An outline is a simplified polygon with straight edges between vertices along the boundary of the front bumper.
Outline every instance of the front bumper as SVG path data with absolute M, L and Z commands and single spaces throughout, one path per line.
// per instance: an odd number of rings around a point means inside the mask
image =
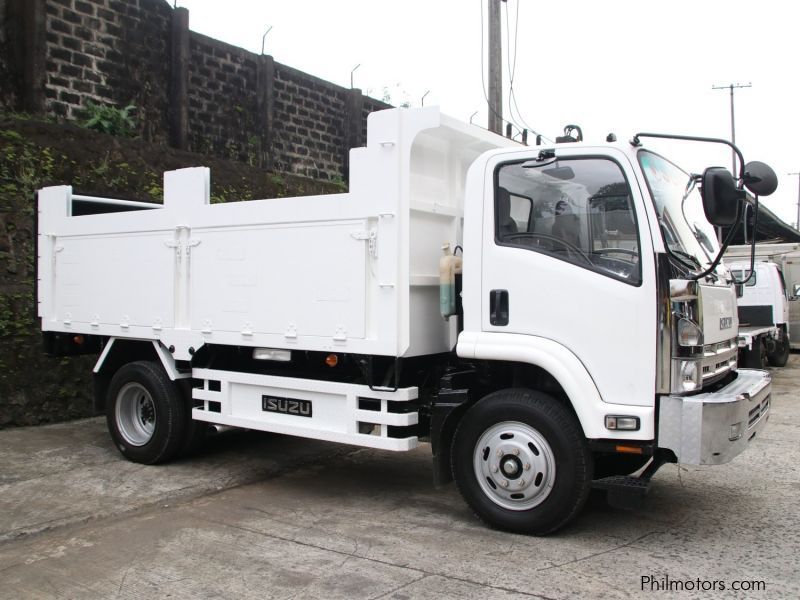
M 665 396 L 660 399 L 657 446 L 672 450 L 680 463 L 698 465 L 727 463 L 741 453 L 764 426 L 769 416 L 771 388 L 771 377 L 767 371 L 740 369 L 736 380 L 715 393 L 703 393 L 692 396 Z

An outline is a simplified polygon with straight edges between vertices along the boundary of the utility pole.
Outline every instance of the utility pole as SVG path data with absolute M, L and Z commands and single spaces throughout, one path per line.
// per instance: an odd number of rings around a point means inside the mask
M 712 89 L 717 90 L 723 90 L 728 89 L 730 92 L 730 107 L 731 129 L 731 142 L 735 145 L 735 129 L 734 106 L 734 89 L 753 87 L 751 83 L 744 84 L 732 83 L 725 86 L 712 86 Z M 736 164 L 736 153 L 732 149 L 732 173 L 735 178 L 737 178 Z
M 797 214 L 796 229 L 800 231 L 800 172 L 795 172 L 787 174 L 790 176 L 798 176 L 798 195 L 797 210 Z
M 488 114 L 488 129 L 497 134 L 502 135 L 502 47 L 500 2 L 506 0 L 488 0 Z

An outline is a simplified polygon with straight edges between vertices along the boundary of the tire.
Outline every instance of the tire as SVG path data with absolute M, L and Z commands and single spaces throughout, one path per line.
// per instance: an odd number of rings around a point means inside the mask
M 783 367 L 787 364 L 790 353 L 790 346 L 788 338 L 785 331 L 782 331 L 781 339 L 776 344 L 775 351 L 767 354 L 767 360 L 770 366 L 775 367 Z
M 187 421 L 185 439 L 179 454 L 180 457 L 189 457 L 198 453 L 203 446 L 208 436 L 209 428 L 209 424 L 202 421 L 196 421 L 187 416 Z
M 493 527 L 511 532 L 544 535 L 556 531 L 575 517 L 586 502 L 592 478 L 592 458 L 581 429 L 574 415 L 555 399 L 543 393 L 524 389 L 507 389 L 487 395 L 468 410 L 459 424 L 454 437 L 452 449 L 452 466 L 454 479 L 463 498 L 481 520 Z
M 186 423 L 184 437 L 184 441 L 178 455 L 180 457 L 190 457 L 199 452 L 208 437 L 210 426 L 207 422 L 194 420 L 191 415 L 192 399 L 192 394 L 191 379 L 183 379 L 177 385 L 178 389 L 180 390 L 183 404 L 186 408 Z
M 154 464 L 166 462 L 176 456 L 184 445 L 187 421 L 185 403 L 176 383 L 172 382 L 159 364 L 148 361 L 136 361 L 128 364 L 119 369 L 112 379 L 109 388 L 106 406 L 107 423 L 112 439 L 119 450 L 129 461 L 145 464 Z
M 740 358 L 739 363 L 742 368 L 761 369 L 765 368 L 767 359 L 767 353 L 763 339 L 760 337 L 753 341 L 753 347 L 748 350 L 746 348 L 740 351 Z

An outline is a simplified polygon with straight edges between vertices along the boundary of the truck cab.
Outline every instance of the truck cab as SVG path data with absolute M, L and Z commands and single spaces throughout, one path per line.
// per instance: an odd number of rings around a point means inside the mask
M 707 215 L 712 213 L 701 191 L 702 178 L 685 172 L 665 158 L 636 144 L 573 145 L 493 151 L 474 162 L 467 177 L 463 271 L 464 328 L 458 339 L 458 356 L 515 365 L 507 383 L 512 388 L 546 389 L 553 398 L 568 398 L 594 457 L 594 481 L 630 485 L 631 479 L 613 480 L 649 463 L 646 479 L 664 462 L 719 464 L 735 458 L 765 425 L 769 409 L 769 376 L 762 371 L 737 369 L 738 316 L 733 276 L 719 258 L 721 249 Z M 483 493 L 502 507 L 512 507 L 504 473 L 491 468 L 481 470 Z M 539 448 L 541 442 L 530 431 L 509 421 L 497 430 Z M 474 450 L 494 453 L 494 446 L 481 437 Z M 472 507 L 490 513 L 480 498 Z
M 729 266 L 736 279 L 742 281 L 742 295 L 737 300 L 740 331 L 740 345 L 745 356 L 742 362 L 747 361 L 759 367 L 764 366 L 765 359 L 771 366 L 780 367 L 786 364 L 790 351 L 789 312 L 789 299 L 782 271 L 776 263 L 767 261 L 756 261 L 751 272 L 749 262 L 732 262 Z
M 569 397 L 596 398 L 575 407 L 587 437 L 597 439 L 653 440 L 658 437 L 655 415 L 662 396 L 684 396 L 719 387 L 720 382 L 736 380 L 737 326 L 736 296 L 730 272 L 721 262 L 701 281 L 683 277 L 688 271 L 708 268 L 720 251 L 715 234 L 704 213 L 698 185 L 687 186 L 692 177 L 664 158 L 648 150 L 628 144 L 594 146 L 580 143 L 558 147 L 498 150 L 477 160 L 468 174 L 464 242 L 464 330 L 459 337 L 457 352 L 464 357 L 491 356 L 511 361 L 553 365 L 548 368 L 571 388 Z M 609 414 L 623 414 L 639 424 L 634 430 L 608 430 L 604 419 Z
M 757 262 L 769 262 L 777 265 L 786 287 L 789 307 L 788 312 L 788 328 L 790 347 L 794 349 L 800 349 L 800 244 L 795 243 L 764 242 L 755 244 L 754 254 L 750 245 L 744 245 L 730 246 L 725 253 L 725 260 L 730 263 L 741 263 L 745 269 L 749 269 L 751 252 Z

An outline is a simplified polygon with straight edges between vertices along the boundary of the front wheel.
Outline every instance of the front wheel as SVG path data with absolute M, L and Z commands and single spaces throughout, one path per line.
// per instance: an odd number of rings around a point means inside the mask
M 120 452 L 131 461 L 146 464 L 154 464 L 168 461 L 180 451 L 184 443 L 186 425 L 185 404 L 176 383 L 172 382 L 159 364 L 148 361 L 136 361 L 128 364 L 119 369 L 111 380 L 106 405 L 107 424 L 112 438 Z
M 496 528 L 521 533 L 544 535 L 562 527 L 577 515 L 587 499 L 592 477 L 592 458 L 581 429 L 574 416 L 554 398 L 532 390 L 510 389 L 490 394 L 471 407 L 464 416 L 454 436 L 452 455 L 454 478 L 465 501 L 483 521 Z

